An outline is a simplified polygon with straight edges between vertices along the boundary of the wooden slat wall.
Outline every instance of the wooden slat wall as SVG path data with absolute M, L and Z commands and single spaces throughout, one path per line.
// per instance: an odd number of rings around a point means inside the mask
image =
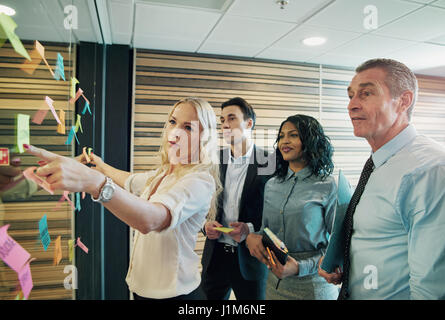
M 184 54 L 164 53 L 137 49 L 135 55 L 135 93 L 133 111 L 133 150 L 132 168 L 135 173 L 153 168 L 157 162 L 156 154 L 159 149 L 161 132 L 170 106 L 182 97 L 191 96 L 202 97 L 211 103 L 219 119 L 221 102 L 233 97 L 241 96 L 254 106 L 257 114 L 257 123 L 255 133 L 257 144 L 270 150 L 273 145 L 279 125 L 287 116 L 302 113 L 313 116 L 321 122 L 335 149 L 334 158 L 336 176 L 340 167 L 354 187 L 357 184 L 361 170 L 370 152 L 370 147 L 365 140 L 354 136 L 347 110 L 348 99 L 346 89 L 354 74 L 354 70 L 339 68 L 282 62 L 271 62 Z M 419 77 L 420 93 L 413 120 L 419 132 L 430 136 L 445 144 L 445 79 Z M 196 250 L 198 254 L 202 253 L 204 239 L 200 234 Z M 276 130 L 269 135 L 262 139 L 266 130 Z M 220 134 L 220 145 L 224 144 Z
M 73 291 L 64 289 L 63 280 L 68 275 L 63 272 L 65 266 L 73 263 L 68 261 L 68 240 L 73 238 L 73 212 L 66 202 L 60 208 L 54 209 L 62 193 L 57 191 L 54 196 L 41 189 L 29 199 L 23 201 L 0 204 L 0 225 L 10 224 L 8 233 L 37 260 L 31 263 L 31 271 L 33 278 L 34 287 L 28 299 L 72 299 Z M 68 45 L 42 43 L 45 47 L 45 53 L 47 61 L 54 71 L 58 52 L 63 56 L 66 81 L 55 81 L 43 61 L 35 71 L 33 75 L 29 75 L 19 68 L 25 59 L 17 54 L 8 41 L 0 50 L 0 146 L 12 149 L 15 144 L 15 115 L 19 113 L 28 114 L 31 120 L 36 111 L 43 108 L 48 108 L 44 102 L 45 96 L 52 98 L 57 112 L 62 108 L 66 113 L 66 122 L 67 134 L 73 122 L 74 106 L 69 104 L 70 77 L 75 69 L 75 53 L 70 54 Z M 73 152 L 73 145 L 68 146 L 64 144 L 68 136 L 56 133 L 57 124 L 50 110 L 41 126 L 30 122 L 30 143 L 36 146 L 45 148 L 62 155 L 71 156 Z M 0 266 L 1 278 L 5 281 L 0 286 L 0 299 L 14 299 L 13 293 L 17 283 L 17 277 L 15 272 L 1 262 Z M 46 213 L 51 242 L 46 252 L 39 240 L 38 231 L 38 222 Z M 58 267 L 53 265 L 54 242 L 60 234 L 62 241 L 63 258 Z M 24 154 L 20 154 L 23 169 L 32 165 L 37 165 L 38 158 Z M 33 48 L 33 43 L 23 43 L 30 53 Z M 75 52 L 73 47 L 71 52 Z

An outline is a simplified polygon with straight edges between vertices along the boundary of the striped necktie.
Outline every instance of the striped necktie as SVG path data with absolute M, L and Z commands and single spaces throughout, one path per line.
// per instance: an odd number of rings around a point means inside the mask
M 345 238 L 345 242 L 343 270 L 343 283 L 337 300 L 344 300 L 349 297 L 348 286 L 349 282 L 350 256 L 350 248 L 351 240 L 353 229 L 353 215 L 355 211 L 356 207 L 360 200 L 362 194 L 365 188 L 367 182 L 374 168 L 374 164 L 371 156 L 365 164 L 363 169 L 357 186 L 348 206 L 346 213 L 344 222 Z

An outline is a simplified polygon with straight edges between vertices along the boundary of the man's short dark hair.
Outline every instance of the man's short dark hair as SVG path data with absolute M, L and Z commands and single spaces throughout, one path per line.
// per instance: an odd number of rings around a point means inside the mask
M 221 110 L 228 106 L 234 105 L 238 106 L 241 110 L 243 114 L 243 120 L 245 120 L 252 119 L 253 123 L 251 130 L 252 129 L 254 128 L 256 119 L 256 115 L 252 107 L 247 101 L 240 97 L 236 97 L 222 103 L 221 108 Z

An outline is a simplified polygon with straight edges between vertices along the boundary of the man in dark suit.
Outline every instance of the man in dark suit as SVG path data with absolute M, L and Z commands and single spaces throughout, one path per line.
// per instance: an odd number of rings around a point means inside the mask
M 237 97 L 223 103 L 220 117 L 223 136 L 230 147 L 220 151 L 220 176 L 223 189 L 218 200 L 218 208 L 215 221 L 209 221 L 204 225 L 204 230 L 207 237 L 204 248 L 202 259 L 202 287 L 209 300 L 229 299 L 232 288 L 238 300 L 260 300 L 265 298 L 265 284 L 267 276 L 267 267 L 250 254 L 245 243 L 247 235 L 260 229 L 262 221 L 263 198 L 264 186 L 267 180 L 274 171 L 275 162 L 270 160 L 265 151 L 255 146 L 251 139 L 251 132 L 254 127 L 256 115 L 252 107 L 243 99 Z M 214 229 L 222 226 L 233 228 L 232 232 L 226 233 Z

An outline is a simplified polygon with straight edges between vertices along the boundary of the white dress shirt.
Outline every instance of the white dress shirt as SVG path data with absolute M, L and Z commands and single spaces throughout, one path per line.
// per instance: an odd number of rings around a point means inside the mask
M 251 159 L 253 147 L 253 142 L 245 155 L 235 158 L 230 154 L 228 162 L 225 180 L 223 200 L 223 209 L 224 213 L 221 222 L 226 227 L 230 227 L 229 224 L 233 222 L 237 222 L 239 218 L 240 203 L 249 164 Z M 239 244 L 228 235 L 223 233 L 217 241 L 225 243 L 235 246 Z M 255 232 L 252 223 L 247 223 L 250 232 Z M 245 240 L 247 235 L 242 235 L 241 241 Z
M 154 194 L 148 200 L 153 203 L 161 203 L 169 209 L 172 217 L 170 226 L 161 232 L 153 231 L 145 235 L 136 230 L 134 240 L 133 248 L 126 280 L 130 290 L 143 297 L 159 299 L 169 298 L 190 293 L 200 285 L 199 258 L 194 251 L 198 234 L 204 222 L 210 207 L 212 197 L 216 186 L 213 177 L 207 172 L 193 172 L 187 174 L 175 182 L 173 186 L 168 189 L 164 187 L 177 178 L 172 174 L 165 177 Z M 156 174 L 155 170 L 144 173 L 131 174 L 125 183 L 125 189 L 139 196 L 144 199 L 148 199 L 152 189 L 163 175 L 156 179 L 147 187 L 145 181 Z

